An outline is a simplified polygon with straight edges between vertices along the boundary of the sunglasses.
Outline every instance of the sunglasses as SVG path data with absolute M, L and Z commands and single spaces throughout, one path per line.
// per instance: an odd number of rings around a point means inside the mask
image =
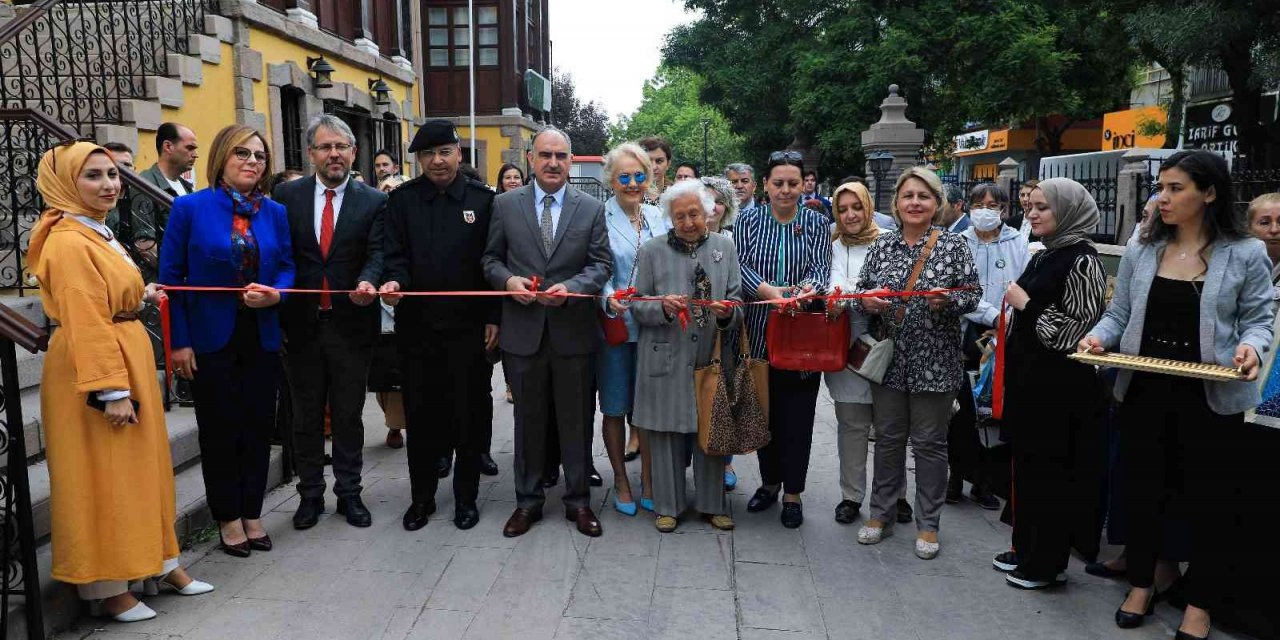
M 799 152 L 795 151 L 786 150 L 784 151 L 776 151 L 770 154 L 768 159 L 770 163 L 777 162 L 802 162 L 803 158 Z
M 265 164 L 269 158 L 267 152 L 255 151 L 242 147 L 235 147 L 232 152 L 236 158 L 242 161 L 248 161 L 252 158 L 258 162 Z
M 624 186 L 629 186 L 633 179 L 638 186 L 644 184 L 647 179 L 647 175 L 643 172 L 637 172 L 633 174 L 620 174 L 616 177 L 619 183 Z

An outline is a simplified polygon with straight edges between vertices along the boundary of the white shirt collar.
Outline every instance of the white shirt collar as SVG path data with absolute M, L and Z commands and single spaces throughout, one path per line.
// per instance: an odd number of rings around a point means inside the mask
M 332 188 L 335 192 L 335 198 L 341 198 L 344 194 L 346 189 L 350 181 L 350 176 L 348 179 L 343 181 L 341 184 L 336 187 Z M 323 197 L 325 191 L 329 189 L 320 179 L 317 174 L 316 179 L 316 186 L 315 193 L 316 197 Z
M 104 223 L 90 217 L 76 214 L 68 214 L 73 218 L 91 229 L 108 241 L 114 240 L 114 233 Z
M 568 184 L 563 185 L 557 192 L 549 194 L 542 190 L 538 182 L 534 179 L 533 183 L 535 191 L 535 206 L 540 205 L 546 195 L 551 195 L 554 201 L 557 206 L 563 206 Z

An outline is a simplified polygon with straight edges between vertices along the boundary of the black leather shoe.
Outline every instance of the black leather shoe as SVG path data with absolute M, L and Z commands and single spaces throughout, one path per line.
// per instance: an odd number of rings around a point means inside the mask
M 1086 573 L 1099 577 L 1112 578 L 1125 576 L 1127 571 L 1113 569 L 1104 562 L 1092 562 L 1085 565 L 1084 569 Z
M 971 489 L 970 498 L 982 508 L 988 510 L 998 510 L 1001 506 L 999 499 L 992 493 L 984 488 L 975 486 Z
M 465 530 L 473 528 L 479 522 L 479 511 L 474 503 L 468 504 L 459 504 L 455 509 L 454 523 L 457 528 L 461 530 Z
M 545 475 L 541 480 L 541 484 L 543 488 L 550 488 L 554 487 L 558 484 L 559 474 L 558 468 Z
M 426 525 L 430 516 L 436 511 L 436 502 L 432 500 L 424 503 L 413 502 L 403 516 L 402 523 L 405 529 L 409 531 L 415 531 Z
M 803 522 L 803 512 L 801 503 L 797 502 L 783 502 L 780 519 L 783 526 L 790 529 L 798 528 Z
M 300 504 L 293 517 L 293 525 L 295 529 L 301 530 L 311 528 L 317 524 L 320 514 L 325 513 L 325 506 L 323 497 L 308 498 L 304 497 L 300 499 Z
M 367 527 L 371 526 L 372 520 L 371 513 L 363 503 L 359 495 L 355 495 L 342 498 L 339 498 L 336 511 L 340 515 L 344 515 L 347 521 L 351 526 L 360 527 Z
M 437 465 L 438 477 L 442 479 L 448 477 L 451 471 L 452 465 L 452 456 L 446 456 L 439 459 Z
M 762 487 L 757 490 L 749 501 L 747 507 L 748 512 L 760 512 L 766 510 L 778 501 L 778 493 L 769 491 Z
M 1179 629 L 1174 636 L 1174 640 L 1206 640 L 1210 635 L 1202 636 L 1195 636 L 1189 633 L 1183 631 Z
M 844 500 L 839 503 L 835 509 L 835 520 L 840 523 L 845 524 L 853 523 L 859 516 L 861 504 L 851 500 Z
M 899 499 L 896 504 L 897 508 L 896 518 L 897 522 L 903 524 L 912 522 L 914 518 L 913 508 L 907 500 L 903 499 Z
M 1115 617 L 1116 624 L 1119 628 L 1128 629 L 1137 628 L 1143 625 L 1145 618 L 1152 615 L 1154 606 L 1155 594 L 1153 590 L 1153 594 L 1146 607 L 1145 613 L 1140 614 L 1127 612 L 1122 609 L 1123 604 L 1116 610 Z
M 490 454 L 485 453 L 480 455 L 480 471 L 483 475 L 490 476 L 496 476 L 499 474 L 499 470 L 498 466 Z
M 595 487 L 599 487 L 603 485 L 603 481 L 602 477 L 596 469 L 592 466 L 588 477 L 590 486 Z
M 959 504 L 963 499 L 963 478 L 954 475 L 949 478 L 945 500 L 945 504 Z

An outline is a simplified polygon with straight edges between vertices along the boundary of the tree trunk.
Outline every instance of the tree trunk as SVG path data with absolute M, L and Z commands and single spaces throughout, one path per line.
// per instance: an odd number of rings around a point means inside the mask
M 1263 166 L 1266 161 L 1266 153 L 1268 128 L 1260 122 L 1261 89 L 1252 83 L 1253 67 L 1251 52 L 1252 42 L 1232 42 L 1223 44 L 1218 51 L 1222 66 L 1227 75 L 1232 92 L 1233 109 L 1237 128 L 1237 160 L 1242 156 L 1246 166 Z
M 1169 74 L 1171 85 L 1171 100 L 1167 115 L 1166 138 L 1163 148 L 1168 149 L 1176 149 L 1179 142 L 1183 125 L 1183 111 L 1185 103 L 1185 67 L 1181 65 L 1174 65 L 1166 68 Z

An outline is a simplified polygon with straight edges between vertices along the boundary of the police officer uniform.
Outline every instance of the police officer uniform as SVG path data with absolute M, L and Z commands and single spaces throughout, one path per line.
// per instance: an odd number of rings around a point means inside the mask
M 395 333 L 400 355 L 407 426 L 407 445 L 413 503 L 403 518 L 405 529 L 421 528 L 435 509 L 435 494 L 438 484 L 437 460 L 456 450 L 453 480 L 456 526 L 469 529 L 479 519 L 476 509 L 481 453 L 486 452 L 491 426 L 491 369 L 484 356 L 485 325 L 498 325 L 502 313 L 497 297 L 403 297 L 395 309 Z M 399 282 L 401 292 L 489 290 L 480 261 L 486 244 L 495 192 L 459 173 L 442 189 L 424 175 L 405 183 L 391 193 L 386 216 L 386 258 L 385 281 Z M 449 121 L 434 120 L 422 125 L 409 148 L 410 153 L 459 141 L 457 132 Z

